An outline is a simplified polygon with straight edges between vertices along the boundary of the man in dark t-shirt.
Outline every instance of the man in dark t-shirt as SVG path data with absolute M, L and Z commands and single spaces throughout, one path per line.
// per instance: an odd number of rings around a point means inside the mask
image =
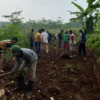
M 30 33 L 30 48 L 32 49 L 34 45 L 34 29 L 32 29 Z
M 63 31 L 62 29 L 57 35 L 57 40 L 58 48 L 61 48 L 61 44 Z

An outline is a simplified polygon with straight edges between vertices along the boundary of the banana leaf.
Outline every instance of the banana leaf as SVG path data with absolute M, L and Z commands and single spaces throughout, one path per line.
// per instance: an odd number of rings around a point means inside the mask
M 81 6 L 74 2 L 71 3 L 81 11 L 79 12 L 84 12 L 84 10 Z
M 71 18 L 70 21 L 74 21 L 78 20 L 78 18 Z
M 91 7 L 96 0 L 87 0 L 88 6 L 89 7 Z
M 78 16 L 82 13 L 78 12 L 75 12 L 67 11 L 71 14 L 75 14 L 74 15 Z

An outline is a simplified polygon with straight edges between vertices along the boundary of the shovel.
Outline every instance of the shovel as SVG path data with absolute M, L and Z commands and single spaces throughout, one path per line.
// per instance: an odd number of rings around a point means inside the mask
M 11 71 L 6 73 L 0 74 L 0 78 L 11 74 L 16 74 L 16 73 L 24 71 L 25 70 L 19 70 L 17 71 L 11 72 Z

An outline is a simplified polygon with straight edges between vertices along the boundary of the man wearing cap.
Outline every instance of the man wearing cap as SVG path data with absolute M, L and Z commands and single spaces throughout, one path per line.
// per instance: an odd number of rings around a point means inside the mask
M 10 53 L 11 55 L 11 53 L 10 49 L 12 45 L 16 43 L 18 40 L 16 37 L 14 37 L 10 40 L 4 40 L 0 41 L 0 73 L 5 72 L 2 70 L 3 66 L 4 56 L 2 51 L 4 50 L 8 50 Z
M 28 80 L 27 93 L 28 91 L 27 96 L 30 96 L 32 93 L 33 83 L 35 76 L 37 61 L 38 57 L 37 59 L 37 55 L 33 50 L 25 48 L 21 48 L 17 45 L 13 45 L 11 51 L 12 49 L 12 56 L 15 56 L 16 58 L 16 63 L 12 71 L 13 72 L 17 70 L 19 70 L 19 71 L 24 69 L 25 75 L 27 78 Z M 20 76 L 19 74 L 18 78 L 17 82 L 18 80 L 18 86 L 17 90 L 23 89 L 24 87 L 24 79 L 21 74 Z M 20 66 L 20 61 L 23 60 L 22 64 Z

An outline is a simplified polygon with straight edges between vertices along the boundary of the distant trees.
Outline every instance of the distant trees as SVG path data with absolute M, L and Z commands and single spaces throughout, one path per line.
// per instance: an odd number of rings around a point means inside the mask
M 22 20 L 23 18 L 19 15 L 23 12 L 21 11 L 16 11 L 18 12 L 14 12 L 9 15 L 2 15 L 2 17 L 8 18 L 10 22 L 14 23 L 13 24 L 22 22 Z
M 34 20 L 30 20 L 25 23 L 24 22 L 24 27 L 29 27 L 31 30 L 33 28 L 38 29 L 44 27 L 44 28 L 49 30 L 52 29 L 59 29 L 63 28 L 63 25 L 61 20 L 54 21 L 50 20 L 47 20 L 43 18 L 44 19 L 36 21 Z M 67 28 L 67 25 L 66 26 Z

